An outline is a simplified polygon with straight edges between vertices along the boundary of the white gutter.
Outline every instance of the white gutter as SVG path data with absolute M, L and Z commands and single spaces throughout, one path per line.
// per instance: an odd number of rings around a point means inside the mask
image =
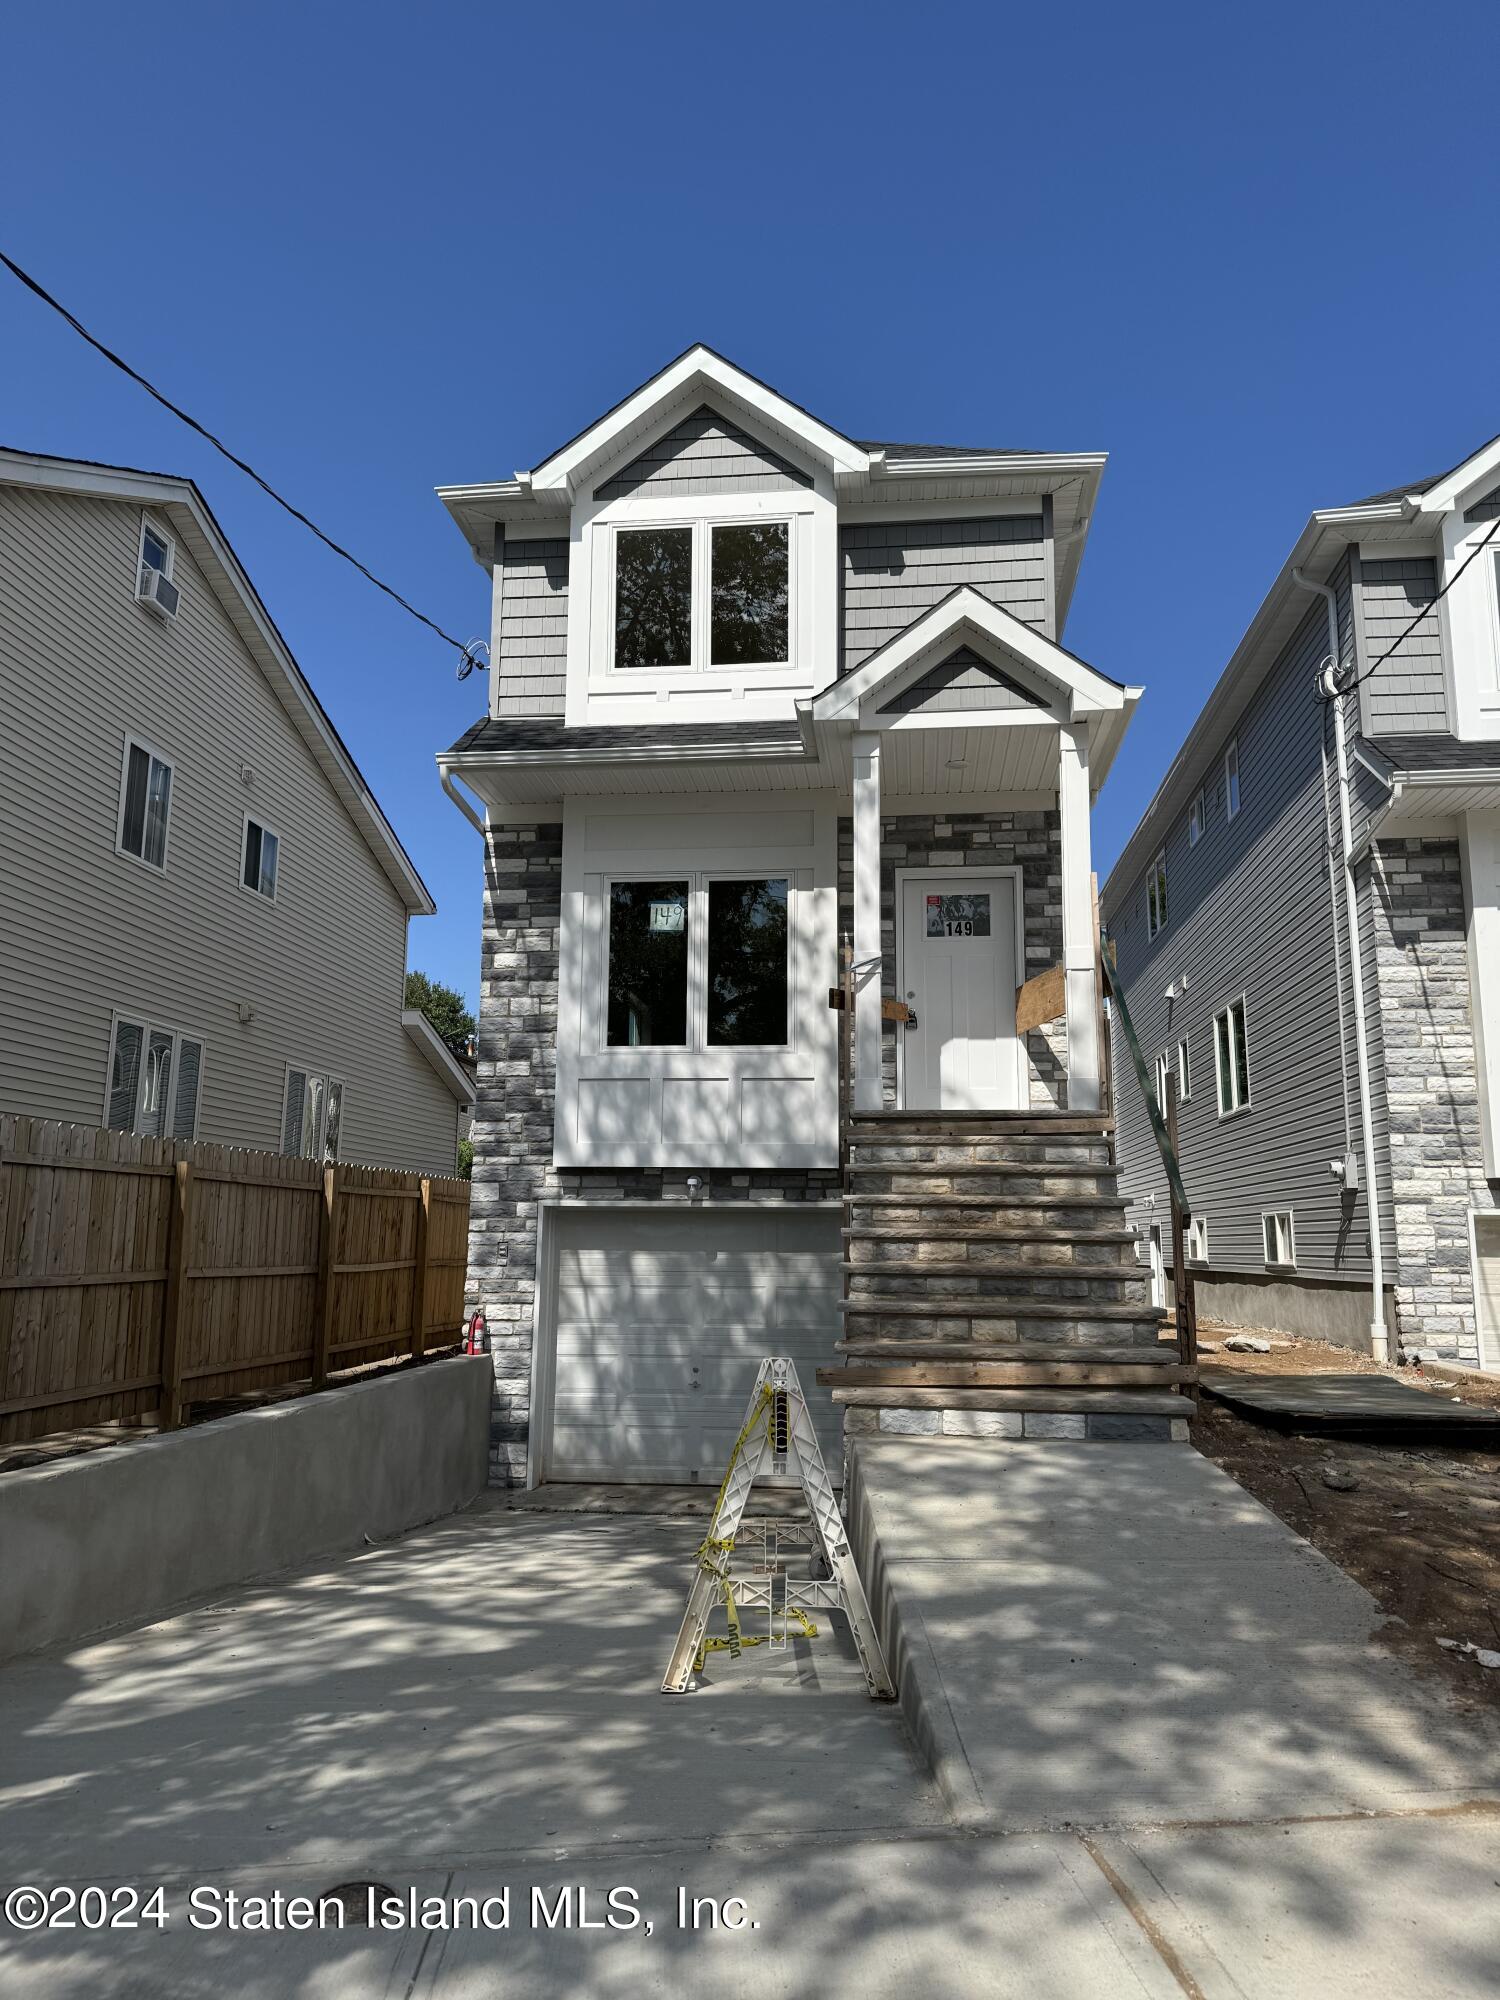
M 1369 1331 L 1374 1359 L 1388 1359 L 1388 1340 L 1384 1309 L 1384 1257 L 1374 1135 L 1364 991 L 1364 973 L 1354 866 L 1347 743 L 1340 690 L 1339 641 L 1336 591 L 1329 585 L 1316 582 L 1294 565 L 1291 580 L 1300 588 L 1323 595 L 1327 610 L 1330 655 L 1317 683 L 1333 711 L 1345 901 L 1355 1032 L 1356 1061 L 1367 1206 L 1370 1220 L 1372 1304 Z
M 440 761 L 438 767 L 443 790 L 483 838 L 487 838 L 487 824 L 467 798 L 456 789 L 450 766 Z

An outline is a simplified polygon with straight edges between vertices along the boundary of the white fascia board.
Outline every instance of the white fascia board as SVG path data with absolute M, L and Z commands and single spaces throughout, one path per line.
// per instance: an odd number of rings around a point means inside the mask
M 831 467 L 835 474 L 868 473 L 871 455 L 705 347 L 696 346 L 529 474 L 532 493 L 573 495 L 576 472 L 608 449 L 611 440 L 648 421 L 653 411 L 699 386 L 716 389 L 798 439 L 810 453 Z
M 1423 494 L 1412 497 L 1423 514 L 1441 514 L 1469 505 L 1494 483 L 1500 472 L 1500 437 L 1495 437 Z
M 1047 683 L 1066 692 L 1083 710 L 1119 708 L 1123 702 L 1125 690 L 969 586 L 961 586 L 881 647 L 862 667 L 822 691 L 812 702 L 812 715 L 818 721 L 855 721 L 866 701 L 879 690 L 891 687 L 931 649 L 964 633 L 988 641 L 1028 665 Z
M 626 764 L 713 763 L 772 760 L 796 764 L 805 760 L 803 751 L 781 739 L 727 743 L 696 743 L 689 745 L 554 746 L 547 748 L 483 749 L 447 754 L 440 761 L 440 767 L 458 772 L 468 769 Z
M 473 1106 L 476 1095 L 475 1085 L 425 1015 L 420 1010 L 402 1009 L 401 1020 L 403 1029 L 427 1060 L 433 1069 L 462 1105 Z
M 1065 454 L 1043 453 L 1016 453 L 998 454 L 977 452 L 970 454 L 946 454 L 928 459 L 904 458 L 893 462 L 883 456 L 877 470 L 882 482 L 911 478 L 931 479 L 947 477 L 1013 475 L 1044 478 L 1052 485 L 1069 476 L 1089 476 L 1097 481 L 1108 459 L 1105 453 Z
M 433 915 L 438 907 L 275 625 L 233 550 L 191 479 L 0 450 L 0 483 L 89 495 L 164 510 L 182 535 L 238 633 L 409 913 Z

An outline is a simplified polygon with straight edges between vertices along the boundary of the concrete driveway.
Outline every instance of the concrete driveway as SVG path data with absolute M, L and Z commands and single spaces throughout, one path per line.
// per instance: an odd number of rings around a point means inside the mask
M 1043 1833 L 961 1829 L 914 1751 L 898 1709 L 869 1704 L 845 1633 L 716 1662 L 705 1691 L 676 1700 L 657 1694 L 700 1526 L 689 1519 L 518 1513 L 490 1498 L 470 1513 L 342 1562 L 290 1575 L 153 1626 L 0 1671 L 0 1883 L 103 1888 L 123 1915 L 126 1889 L 164 1888 L 165 1927 L 52 1929 L 24 1934 L 0 1921 L 0 1991 L 9 1996 L 366 2000 L 364 1996 L 635 1995 L 911 1995 L 927 2000 L 1139 1994 L 1448 1996 L 1491 1991 L 1500 1921 L 1500 1822 L 1488 1813 Z M 404 1901 L 399 1925 L 299 1928 L 294 1897 L 374 1880 Z

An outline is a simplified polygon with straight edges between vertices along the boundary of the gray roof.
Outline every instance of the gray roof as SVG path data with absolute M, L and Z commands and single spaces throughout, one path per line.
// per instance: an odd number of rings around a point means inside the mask
M 805 755 L 800 729 L 795 722 L 748 722 L 570 726 L 559 720 L 513 720 L 484 718 L 472 726 L 452 747 L 450 754 L 520 751 L 595 751 L 604 756 L 641 749 L 722 748 L 728 756 L 749 745 L 784 747 L 790 756 Z
M 1419 774 L 1500 769 L 1500 741 L 1463 741 L 1441 733 L 1435 734 L 1380 736 L 1371 744 L 1400 772 Z
M 1464 459 L 1436 474 L 1345 504 L 1352 507 L 1380 505 L 1398 501 L 1407 495 L 1425 493 L 1497 441 L 1494 437 L 1466 454 Z

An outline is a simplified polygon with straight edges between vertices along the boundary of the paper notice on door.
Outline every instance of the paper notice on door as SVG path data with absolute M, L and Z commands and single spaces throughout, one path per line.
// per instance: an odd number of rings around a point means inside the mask
M 926 919 L 926 934 L 929 938 L 944 937 L 987 937 L 991 935 L 990 898 L 988 893 L 947 895 L 928 894 L 925 899 Z

